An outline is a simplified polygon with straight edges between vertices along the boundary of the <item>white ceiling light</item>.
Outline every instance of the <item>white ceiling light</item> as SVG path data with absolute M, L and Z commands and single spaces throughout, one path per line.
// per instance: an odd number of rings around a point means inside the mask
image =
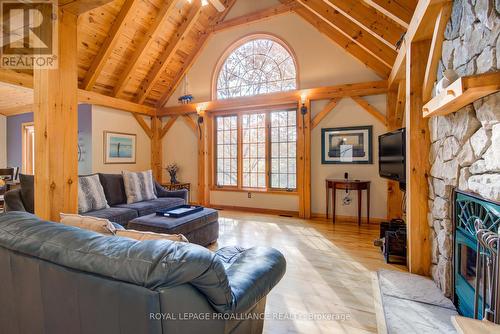
M 204 6 L 208 5 L 208 1 L 206 0 L 201 0 L 201 5 Z

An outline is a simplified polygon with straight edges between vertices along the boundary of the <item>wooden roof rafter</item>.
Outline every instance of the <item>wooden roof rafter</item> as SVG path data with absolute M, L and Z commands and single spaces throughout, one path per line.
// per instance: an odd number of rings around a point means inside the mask
M 406 30 L 406 29 L 395 21 L 377 11 L 376 9 L 360 1 L 330 0 L 323 0 L 328 4 L 359 25 L 383 42 L 394 49 L 397 43 Z
M 191 67 L 197 57 L 203 49 L 208 39 L 211 34 L 209 28 L 200 35 L 195 48 L 191 53 L 185 60 L 181 68 L 159 100 L 156 105 L 157 108 L 161 108 L 168 101 L 175 91 L 181 82 L 187 72 Z M 224 19 L 236 2 L 238 0 L 224 0 L 223 4 L 225 5 L 226 9 L 224 12 L 217 13 L 211 21 L 211 26 L 216 25 Z
M 410 22 L 418 0 L 364 0 L 365 3 L 376 9 L 376 10 L 402 25 L 403 27 L 408 28 Z
M 374 57 L 378 59 L 383 63 L 391 67 L 396 58 L 397 53 L 394 48 L 389 46 L 375 37 L 369 32 L 327 4 L 322 0 L 296 0 L 310 11 L 323 20 L 328 24 L 350 39 L 364 49 Z
M 184 18 L 181 24 L 169 41 L 167 47 L 157 60 L 155 62 L 152 68 L 142 82 L 136 101 L 141 104 L 145 102 L 145 101 L 166 67 L 170 62 L 180 46 L 180 42 L 182 42 L 190 31 L 200 14 L 202 7 L 198 1 L 192 3 L 191 7 L 186 18 Z
M 158 12 L 152 25 L 148 30 L 144 38 L 138 46 L 131 58 L 128 61 L 126 66 L 115 85 L 112 95 L 116 97 L 120 96 L 135 70 L 136 70 L 139 60 L 142 59 L 157 35 L 160 33 L 160 29 L 168 18 L 174 8 L 175 8 L 176 0 L 166 0 Z
M 376 73 L 382 78 L 387 78 L 391 71 L 391 67 L 381 61 L 349 38 L 332 27 L 323 20 L 310 11 L 305 8 L 297 8 L 295 11 L 299 16 L 313 26 L 320 32 L 326 36 L 335 43 L 337 44 Z
M 125 0 L 123 5 L 109 32 L 107 37 L 93 61 L 82 83 L 82 88 L 88 90 L 92 89 L 97 79 L 115 47 L 125 27 L 127 21 L 129 21 L 134 13 L 134 7 L 141 1 L 137 0 Z

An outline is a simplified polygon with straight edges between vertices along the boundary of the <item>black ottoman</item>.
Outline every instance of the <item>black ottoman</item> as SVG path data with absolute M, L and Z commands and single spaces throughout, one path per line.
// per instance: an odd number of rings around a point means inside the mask
M 128 223 L 127 229 L 142 231 L 146 231 L 169 234 L 183 234 L 189 241 L 189 242 L 205 246 L 217 241 L 219 233 L 218 212 L 212 209 L 204 208 L 204 210 L 190 215 L 179 218 L 171 218 L 159 216 L 152 214 L 136 218 Z

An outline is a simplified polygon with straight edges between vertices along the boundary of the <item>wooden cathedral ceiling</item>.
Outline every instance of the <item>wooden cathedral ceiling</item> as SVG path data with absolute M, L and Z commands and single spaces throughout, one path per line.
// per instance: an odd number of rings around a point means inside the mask
M 79 65 L 78 72 L 80 89 L 93 92 L 159 108 L 169 99 L 196 58 L 210 34 L 234 26 L 264 19 L 273 16 L 293 11 L 330 39 L 358 59 L 384 79 L 388 78 L 397 55 L 396 44 L 406 30 L 418 0 L 280 0 L 280 4 L 273 3 L 269 8 L 224 21 L 226 15 L 237 1 L 252 1 L 248 0 L 221 0 L 227 10 L 219 12 L 210 4 L 202 7 L 199 0 L 114 0 L 102 6 L 80 15 L 78 21 L 78 49 Z

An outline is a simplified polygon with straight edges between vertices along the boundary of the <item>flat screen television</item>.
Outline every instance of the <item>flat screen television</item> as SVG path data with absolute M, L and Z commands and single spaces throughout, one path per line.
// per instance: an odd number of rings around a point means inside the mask
M 382 177 L 393 180 L 398 181 L 403 188 L 406 183 L 406 149 L 405 145 L 406 141 L 406 130 L 403 128 L 379 136 L 379 175 Z

